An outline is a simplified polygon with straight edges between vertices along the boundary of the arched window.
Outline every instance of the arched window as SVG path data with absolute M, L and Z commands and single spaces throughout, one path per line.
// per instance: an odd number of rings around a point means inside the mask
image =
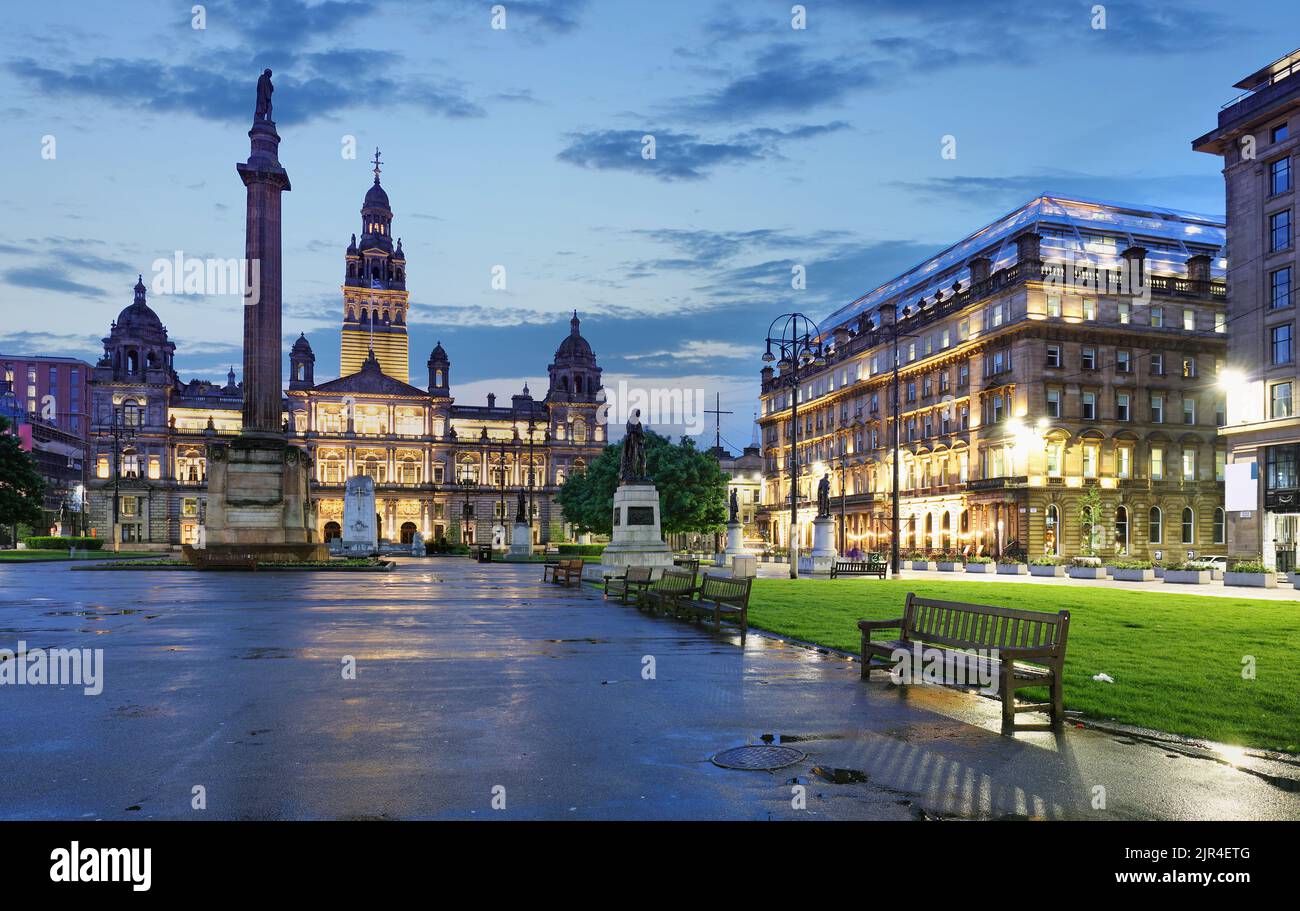
M 341 539 L 341 527 L 340 523 L 333 521 L 325 523 L 324 530 L 324 538 L 325 542 Z
M 1162 542 L 1162 515 L 1161 510 L 1157 507 L 1151 507 L 1149 514 L 1149 543 L 1158 544 Z
M 361 310 L 361 322 L 365 322 L 369 320 L 368 309 L 364 307 Z
M 127 352 L 126 367 L 126 372 L 133 374 L 138 371 L 138 354 L 134 350 Z
M 1226 541 L 1226 534 L 1225 511 L 1223 508 L 1216 508 L 1214 512 L 1213 527 L 1213 543 L 1218 544 L 1224 544 Z
M 933 547 L 933 542 L 934 522 L 932 513 L 927 513 L 925 520 L 925 535 L 924 546 L 928 548 Z
M 581 420 L 575 420 L 573 424 L 572 437 L 573 441 L 581 443 L 587 441 L 587 429 L 585 423 Z
M 1127 507 L 1121 505 L 1116 508 L 1115 527 L 1116 543 L 1120 554 L 1128 555 L 1129 551 L 1129 519 Z
M 439 387 L 443 386 L 444 382 L 443 376 L 444 376 L 442 369 L 437 369 L 435 372 L 435 386 Z
M 1194 513 L 1191 507 L 1185 507 L 1182 512 L 1181 531 L 1182 533 L 1181 540 L 1183 544 L 1191 544 L 1195 543 L 1194 521 Z
M 943 550 L 948 550 L 951 546 L 951 514 L 947 512 L 942 513 L 941 525 L 942 535 L 941 546 Z
M 1044 553 L 1055 556 L 1060 554 L 1059 527 L 1059 508 L 1054 504 L 1049 504 L 1046 511 Z

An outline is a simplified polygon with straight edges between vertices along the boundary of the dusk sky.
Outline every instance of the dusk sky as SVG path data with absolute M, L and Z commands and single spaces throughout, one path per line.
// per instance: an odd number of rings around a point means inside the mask
M 283 197 L 285 344 L 305 330 L 317 355 L 317 382 L 337 376 L 343 255 L 358 220 L 376 145 L 409 265 L 412 382 L 425 386 L 428 351 L 440 339 L 452 359 L 453 396 L 463 404 L 545 386 L 546 368 L 576 308 L 610 385 L 684 386 L 722 395 L 724 438 L 736 449 L 750 442 L 763 336 L 773 315 L 796 308 L 817 319 L 1043 191 L 1222 214 L 1224 189 L 1217 158 L 1191 152 L 1190 140 L 1210 129 L 1234 82 L 1300 44 L 1300 3 L 1106 2 L 1106 29 L 1093 29 L 1093 3 L 1050 0 L 810 0 L 805 30 L 792 29 L 790 1 L 526 0 L 505 3 L 506 29 L 492 28 L 492 4 L 475 0 L 215 0 L 206 4 L 206 29 L 192 28 L 192 2 L 44 3 L 40 17 L 9 15 L 1 38 L 6 228 L 0 237 L 1 352 L 98 358 L 109 325 L 157 258 L 243 256 L 244 189 L 233 166 L 246 157 L 258 73 L 274 69 L 274 114 L 293 191 Z M 150 302 L 171 331 L 181 377 L 219 378 L 242 358 L 239 297 L 150 294 Z M 807 290 L 791 289 L 791 266 L 806 266 Z M 493 266 L 505 266 L 507 288 L 492 288 Z M 956 138 L 956 158 L 940 156 L 944 136 Z M 655 136 L 656 158 L 642 158 L 644 135 Z M 355 136 L 356 158 L 341 154 Z

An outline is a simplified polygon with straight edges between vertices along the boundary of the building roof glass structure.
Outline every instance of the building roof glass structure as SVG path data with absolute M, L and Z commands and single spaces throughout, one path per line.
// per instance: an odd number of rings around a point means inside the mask
M 1113 268 L 1122 264 L 1121 252 L 1134 245 L 1147 249 L 1147 270 L 1154 274 L 1185 275 L 1187 258 L 1200 254 L 1210 254 L 1212 277 L 1223 278 L 1227 272 L 1225 218 L 1153 206 L 1130 205 L 1076 197 L 1041 195 L 832 313 L 821 325 L 827 331 L 891 301 L 900 307 L 949 289 L 959 280 L 965 288 L 971 283 L 969 261 L 983 255 L 991 261 L 990 273 L 1015 264 L 1018 258 L 1015 237 L 1031 231 L 1041 235 L 1041 258 L 1046 262 L 1070 261 L 1099 268 Z

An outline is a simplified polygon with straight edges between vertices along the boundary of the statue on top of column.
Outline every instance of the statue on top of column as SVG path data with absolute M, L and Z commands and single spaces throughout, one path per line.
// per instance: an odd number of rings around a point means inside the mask
M 254 121 L 271 121 L 272 107 L 271 97 L 274 90 L 271 79 L 272 70 L 267 67 L 258 79 L 255 113 Z

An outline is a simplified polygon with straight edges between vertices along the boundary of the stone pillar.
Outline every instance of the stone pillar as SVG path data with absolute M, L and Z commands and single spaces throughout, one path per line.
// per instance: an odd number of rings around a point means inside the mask
M 279 136 L 272 121 L 258 119 L 249 131 L 251 150 L 248 162 L 237 164 L 237 170 L 247 190 L 246 217 L 246 292 L 244 315 L 244 340 L 243 431 L 245 435 L 282 436 L 282 350 L 281 193 L 292 189 L 287 174 L 278 161 Z

